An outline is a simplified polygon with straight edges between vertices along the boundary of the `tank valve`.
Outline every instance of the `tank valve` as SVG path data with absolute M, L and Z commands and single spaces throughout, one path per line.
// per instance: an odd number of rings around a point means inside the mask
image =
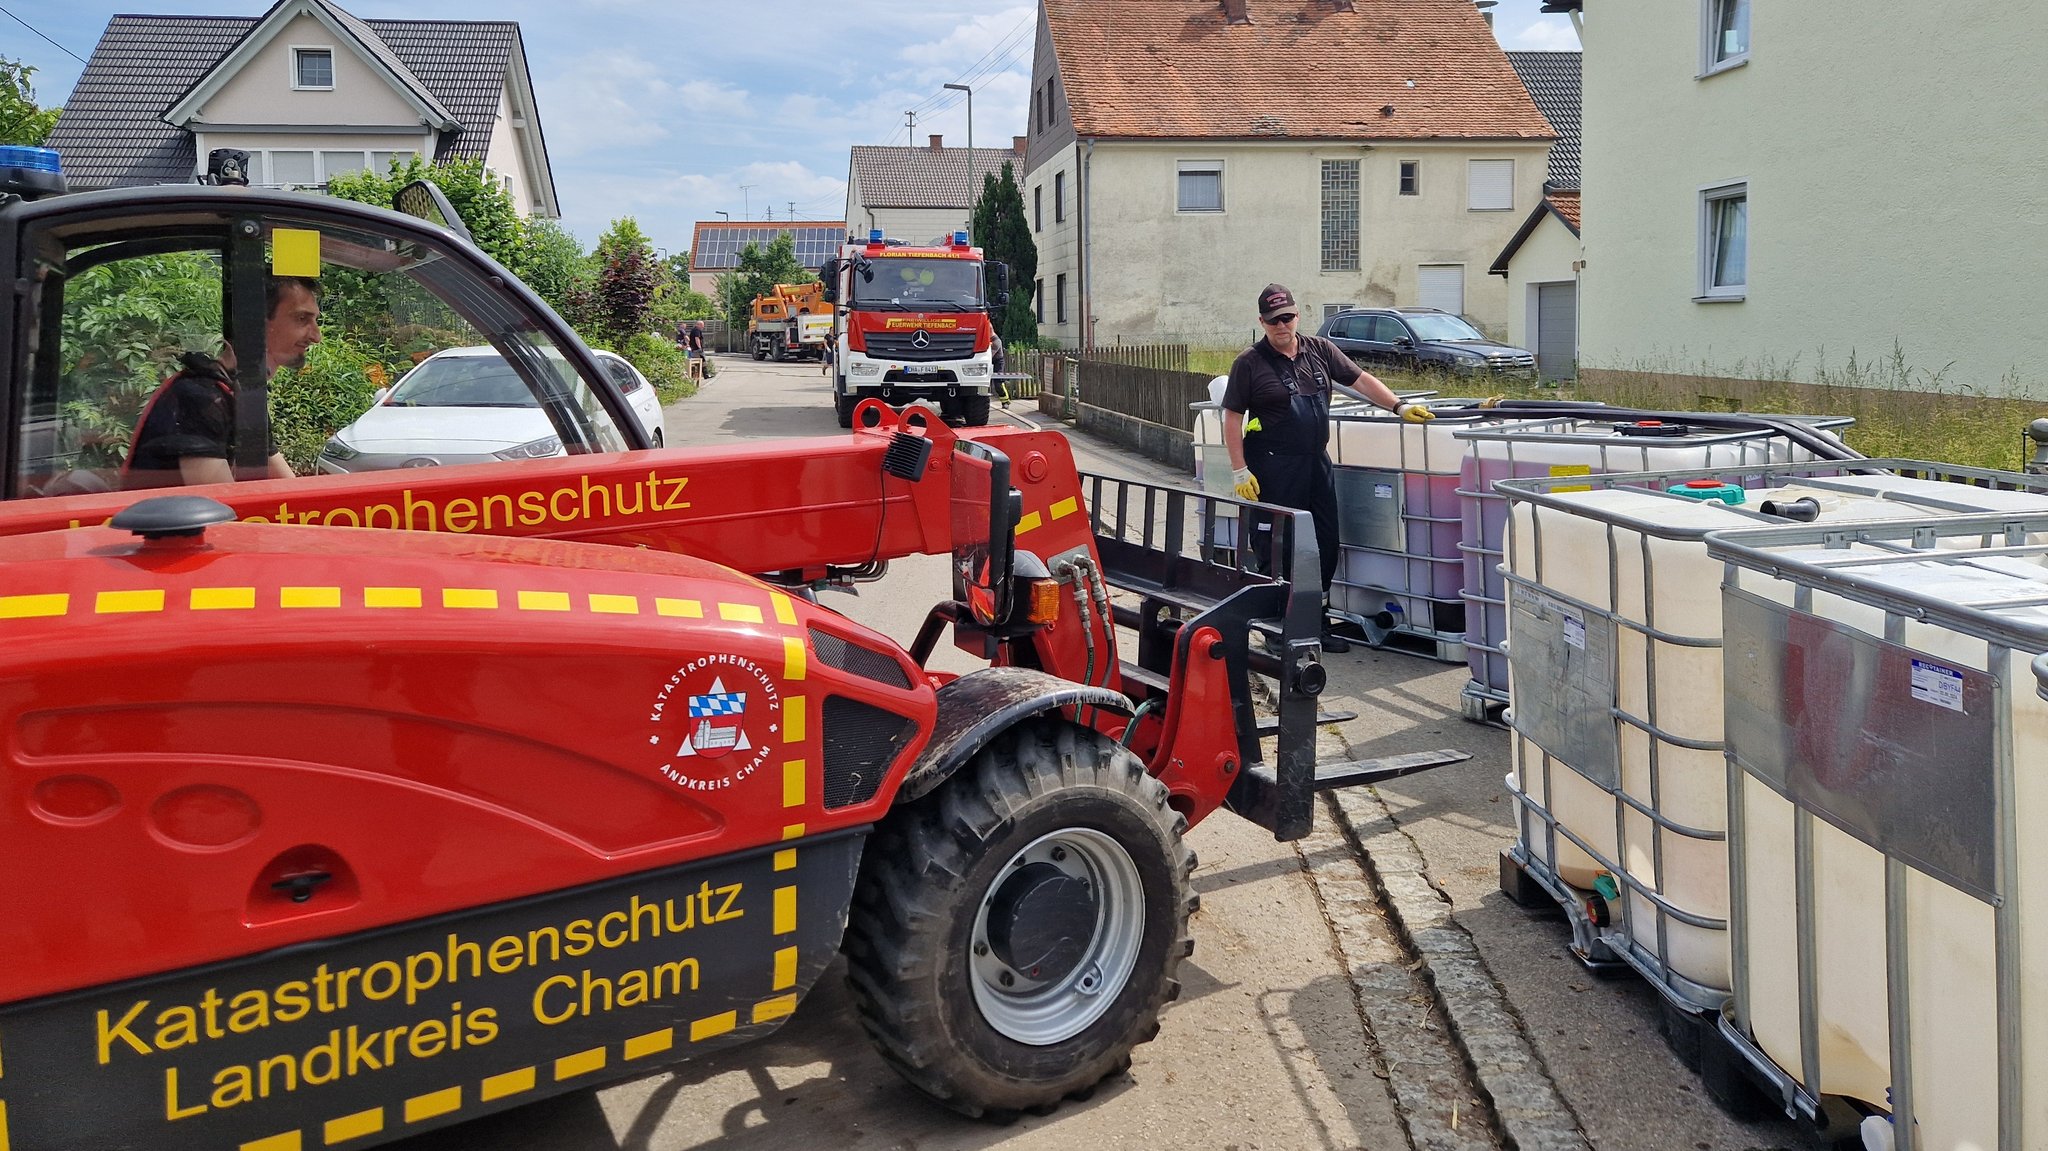
M 2034 443 L 2033 456 L 2026 466 L 2026 471 L 2031 474 L 2048 474 L 2048 417 L 2032 421 L 2028 426 L 2026 434 Z

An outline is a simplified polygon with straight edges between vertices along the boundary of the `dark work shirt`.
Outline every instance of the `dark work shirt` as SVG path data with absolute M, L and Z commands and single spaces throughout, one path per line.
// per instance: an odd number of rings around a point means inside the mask
M 236 417 L 235 393 L 228 371 L 214 359 L 189 352 L 181 357 L 182 369 L 158 388 L 144 416 L 126 467 L 126 488 L 145 488 L 181 484 L 180 461 L 188 457 L 206 457 L 233 461 Z
M 1234 361 L 1222 401 L 1223 408 L 1258 418 L 1263 431 L 1274 433 L 1280 439 L 1296 439 L 1290 398 L 1298 391 L 1303 394 L 1324 393 L 1327 405 L 1332 382 L 1349 386 L 1363 374 L 1356 364 L 1333 344 L 1319 336 L 1299 335 L 1297 355 L 1291 360 L 1272 350 L 1264 337 Z M 1320 443 L 1321 428 L 1307 432 Z

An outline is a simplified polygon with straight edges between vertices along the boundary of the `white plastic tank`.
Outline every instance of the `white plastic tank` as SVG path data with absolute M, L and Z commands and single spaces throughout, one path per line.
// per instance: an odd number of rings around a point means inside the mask
M 1508 700 L 1508 665 L 1501 645 L 1508 629 L 1501 573 L 1507 504 L 1492 486 L 1500 480 L 1629 472 L 1661 473 L 1686 469 L 1718 469 L 1737 478 L 1744 467 L 1810 460 L 1814 453 L 1768 427 L 1734 431 L 1712 427 L 1606 418 L 1591 414 L 1514 422 L 1453 432 L 1465 445 L 1460 478 L 1461 548 L 1465 561 L 1462 595 L 1466 603 L 1466 646 L 1473 679 L 1464 691 L 1469 699 L 1502 704 Z M 1853 423 L 1845 417 L 1784 417 L 1825 432 Z
M 1727 779 L 1723 751 L 1720 585 L 1723 565 L 1706 557 L 1707 531 L 1804 522 L 1833 525 L 1990 511 L 2048 515 L 2048 478 L 1903 460 L 1855 461 L 1882 474 L 1831 475 L 1843 462 L 1753 467 L 1743 478 L 1768 486 L 1746 490 L 1711 473 L 1690 472 L 1504 481 L 1497 489 L 1509 506 L 1506 571 L 1512 722 L 1516 735 L 1517 857 L 1533 870 L 1583 891 L 1594 891 L 1603 872 L 1620 898 L 1600 939 L 1679 1002 L 1697 1009 L 1718 1008 L 1730 990 L 1726 829 Z
M 1730 852 L 1735 993 L 1731 1016 L 1759 1067 L 1807 1096 L 1847 1096 L 1873 1112 L 1892 1111 L 1901 1146 L 1992 1149 L 2048 1147 L 2048 845 L 2048 775 L 2041 770 L 2048 718 L 2030 663 L 2048 648 L 2048 570 L 2042 563 L 2048 516 L 2003 515 L 1877 524 L 1828 536 L 1813 528 L 1715 533 L 1706 540 L 1710 556 L 1728 562 L 1724 584 L 1726 732 L 1731 791 Z

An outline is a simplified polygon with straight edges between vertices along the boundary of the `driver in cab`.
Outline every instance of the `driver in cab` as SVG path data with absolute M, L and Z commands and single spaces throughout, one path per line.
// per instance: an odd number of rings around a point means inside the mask
M 191 351 L 180 355 L 181 369 L 160 386 L 146 405 L 122 471 L 123 488 L 138 489 L 232 482 L 237 430 L 236 356 L 230 338 L 218 358 Z M 318 281 L 301 277 L 270 277 L 266 287 L 265 375 L 270 375 L 282 368 L 302 368 L 311 345 L 319 342 L 320 288 Z M 289 478 L 295 474 L 273 442 L 267 459 L 266 478 Z

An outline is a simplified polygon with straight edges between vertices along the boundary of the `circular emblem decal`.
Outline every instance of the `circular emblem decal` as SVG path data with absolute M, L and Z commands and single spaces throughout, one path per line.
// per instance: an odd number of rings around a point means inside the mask
M 767 761 L 780 726 L 781 701 L 778 686 L 764 668 L 745 657 L 723 654 L 698 657 L 679 667 L 661 686 L 651 705 L 649 744 L 660 749 L 662 777 L 688 790 L 726 789 L 750 777 Z
M 912 346 L 921 349 L 927 348 L 930 344 L 930 338 L 927 332 L 923 329 L 919 329 L 913 333 L 911 340 Z

